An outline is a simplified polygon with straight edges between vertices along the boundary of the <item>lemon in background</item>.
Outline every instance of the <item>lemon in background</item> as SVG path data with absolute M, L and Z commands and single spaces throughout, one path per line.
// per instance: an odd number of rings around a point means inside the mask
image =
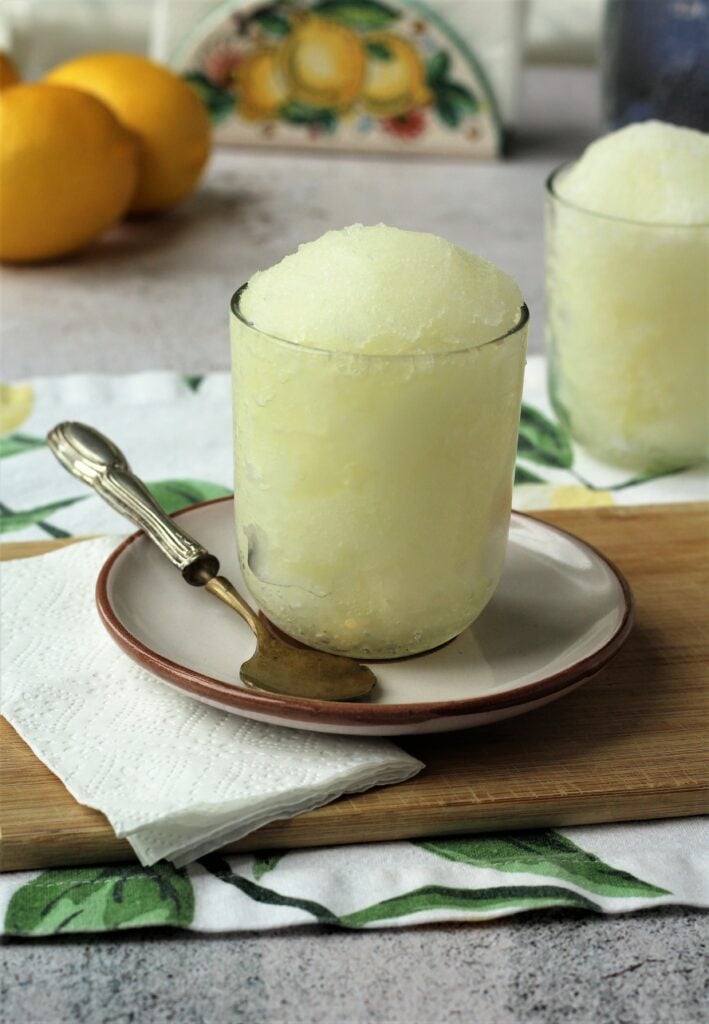
M 0 89 L 3 89 L 20 81 L 19 73 L 12 59 L 5 52 L 0 52 Z
M 289 98 L 287 84 L 280 66 L 280 51 L 275 48 L 267 48 L 253 53 L 239 64 L 235 70 L 234 81 L 239 97 L 238 109 L 241 116 L 249 120 L 267 120 L 276 118 L 280 107 Z
M 295 100 L 319 107 L 341 109 L 350 106 L 358 96 L 364 79 L 365 57 L 359 36 L 348 28 L 318 17 L 306 17 L 296 25 L 281 47 L 281 66 L 289 87 L 290 96 Z
M 0 93 L 0 260 L 30 262 L 58 257 L 83 248 L 125 212 L 133 194 L 137 177 L 137 147 L 134 139 L 106 106 L 88 94 L 62 86 L 41 83 L 13 85 Z
M 376 116 L 397 116 L 430 102 L 431 96 L 425 82 L 425 71 L 423 63 L 416 48 L 403 38 L 387 33 L 374 33 L 365 37 L 368 55 L 362 92 L 362 103 L 368 111 Z
M 121 53 L 101 53 L 79 57 L 50 71 L 47 81 L 83 90 L 108 105 L 122 123 L 139 137 L 141 148 L 137 185 L 129 207 L 132 212 L 146 213 L 163 210 L 185 198 L 195 187 L 209 156 L 211 132 L 207 110 L 196 94 L 177 74 L 141 56 Z

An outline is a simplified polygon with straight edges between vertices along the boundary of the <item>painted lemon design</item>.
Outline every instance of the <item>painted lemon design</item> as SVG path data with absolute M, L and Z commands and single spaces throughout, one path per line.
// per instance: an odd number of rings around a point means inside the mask
M 239 114 L 247 120 L 271 120 L 278 116 L 279 109 L 289 98 L 287 83 L 280 64 L 280 50 L 276 48 L 267 48 L 253 53 L 238 65 L 234 74 L 234 83 L 239 95 L 238 108 Z
M 29 416 L 33 407 L 33 388 L 29 385 L 10 385 L 0 381 L 0 435 L 5 435 L 17 429 Z
M 342 109 L 351 105 L 359 95 L 364 79 L 366 59 L 360 39 L 356 33 L 346 27 L 312 16 L 297 24 L 283 45 L 281 52 L 281 64 L 292 99 L 318 107 Z
M 366 36 L 367 60 L 362 95 L 362 102 L 368 111 L 378 117 L 402 115 L 413 108 L 429 104 L 432 95 L 426 85 L 424 65 L 418 52 L 407 40 L 388 33 L 377 33 Z

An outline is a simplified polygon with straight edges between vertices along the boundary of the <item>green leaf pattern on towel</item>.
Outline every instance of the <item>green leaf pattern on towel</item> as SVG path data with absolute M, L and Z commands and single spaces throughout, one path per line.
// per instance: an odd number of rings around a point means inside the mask
M 116 929 L 162 925 L 188 926 L 194 917 L 194 895 L 191 883 L 185 872 L 163 862 L 149 868 L 127 865 L 82 869 L 63 869 L 44 872 L 12 894 L 6 913 L 5 928 L 6 934 L 20 936 L 38 936 L 74 932 L 110 931 Z
M 518 456 L 551 467 L 569 469 L 573 462 L 573 452 L 569 435 L 563 427 L 549 419 L 537 409 L 525 403 L 522 407 L 518 445 Z
M 8 457 L 46 446 L 46 439 L 18 433 L 14 433 L 0 438 L 0 459 Z
M 559 878 L 599 895 L 614 897 L 642 897 L 667 895 L 666 891 L 649 884 L 622 870 L 607 865 L 596 856 L 587 852 L 556 831 L 547 829 L 497 835 L 479 835 L 463 838 L 417 841 L 416 845 L 446 859 L 508 873 L 527 873 Z
M 84 500 L 89 495 L 80 495 L 73 497 L 37 506 L 33 508 L 19 511 L 12 510 L 0 502 L 0 534 L 21 530 L 37 524 L 54 537 L 71 536 L 67 532 L 56 528 L 48 528 L 47 519 L 56 512 Z
M 283 891 L 283 880 L 273 888 L 258 883 L 264 875 L 275 872 L 288 851 L 266 851 L 251 860 L 252 879 L 244 876 L 219 854 L 208 855 L 199 862 L 208 874 L 260 905 L 298 910 L 309 920 L 330 926 L 357 929 L 427 913 L 449 913 L 455 919 L 471 915 L 491 915 L 551 907 L 567 907 L 601 913 L 605 910 L 593 897 L 652 900 L 669 893 L 599 859 L 551 829 L 526 832 L 415 841 L 413 847 L 471 869 L 470 885 L 461 884 L 459 872 L 456 885 L 428 884 L 397 893 L 341 915 L 315 899 Z M 133 865 L 47 871 L 15 891 L 9 902 L 4 925 L 6 934 L 29 937 L 72 932 L 87 932 L 162 925 L 189 927 L 195 915 L 195 893 L 187 873 L 162 862 L 148 869 Z M 538 884 L 513 884 L 501 877 L 499 885 L 481 885 L 475 868 L 493 868 L 503 876 L 521 873 L 545 876 Z M 570 885 L 553 883 L 554 878 Z
M 601 912 L 600 906 L 572 890 L 547 885 L 533 886 L 505 886 L 490 888 L 456 888 L 437 885 L 429 885 L 372 905 L 361 910 L 341 917 L 340 924 L 346 927 L 355 928 L 422 912 L 439 910 L 483 913 L 504 910 L 523 910 L 563 906 Z
M 233 492 L 229 488 L 211 481 L 189 480 L 169 480 L 147 483 L 148 489 L 165 511 L 170 514 L 198 503 L 229 496 Z M 36 525 L 53 537 L 70 537 L 71 533 L 48 522 L 51 516 L 61 510 L 92 497 L 88 492 L 80 495 L 22 510 L 13 510 L 0 503 L 0 534 L 14 532 Z
M 149 491 L 167 513 L 171 514 L 182 509 L 198 503 L 228 496 L 232 493 L 231 489 L 211 482 L 195 480 L 168 480 L 159 482 L 147 484 Z
M 254 856 L 254 860 L 252 866 L 252 872 L 255 880 L 259 881 L 263 875 L 274 869 L 287 852 L 283 850 L 271 852 L 265 851 Z
M 518 464 L 515 468 L 514 485 L 533 483 L 535 484 L 544 482 L 542 478 L 533 472 Z

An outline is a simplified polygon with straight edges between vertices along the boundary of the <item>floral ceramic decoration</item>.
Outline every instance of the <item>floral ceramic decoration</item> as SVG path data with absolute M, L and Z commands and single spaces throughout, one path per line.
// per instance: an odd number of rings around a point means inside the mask
M 495 157 L 501 149 L 501 129 L 494 98 L 472 49 L 432 8 L 414 0 L 396 3 L 380 0 L 274 0 L 268 3 L 238 3 L 233 0 L 214 11 L 178 49 L 172 60 L 208 105 L 220 142 L 384 151 L 405 151 Z

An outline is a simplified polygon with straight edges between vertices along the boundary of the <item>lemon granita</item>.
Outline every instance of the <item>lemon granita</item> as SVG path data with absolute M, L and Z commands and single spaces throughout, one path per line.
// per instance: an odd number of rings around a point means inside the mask
M 527 312 L 515 282 L 491 264 L 437 237 L 378 225 L 330 232 L 251 280 L 232 300 L 237 536 L 246 585 L 267 615 L 285 632 L 316 647 L 360 657 L 394 657 L 429 649 L 455 636 L 477 617 L 498 584 L 506 548 L 526 341 Z
M 577 163 L 556 173 L 549 184 L 548 263 L 550 386 L 555 407 L 579 441 L 601 457 L 645 471 L 671 469 L 707 458 L 709 443 L 709 135 L 654 121 L 626 127 L 593 143 Z

